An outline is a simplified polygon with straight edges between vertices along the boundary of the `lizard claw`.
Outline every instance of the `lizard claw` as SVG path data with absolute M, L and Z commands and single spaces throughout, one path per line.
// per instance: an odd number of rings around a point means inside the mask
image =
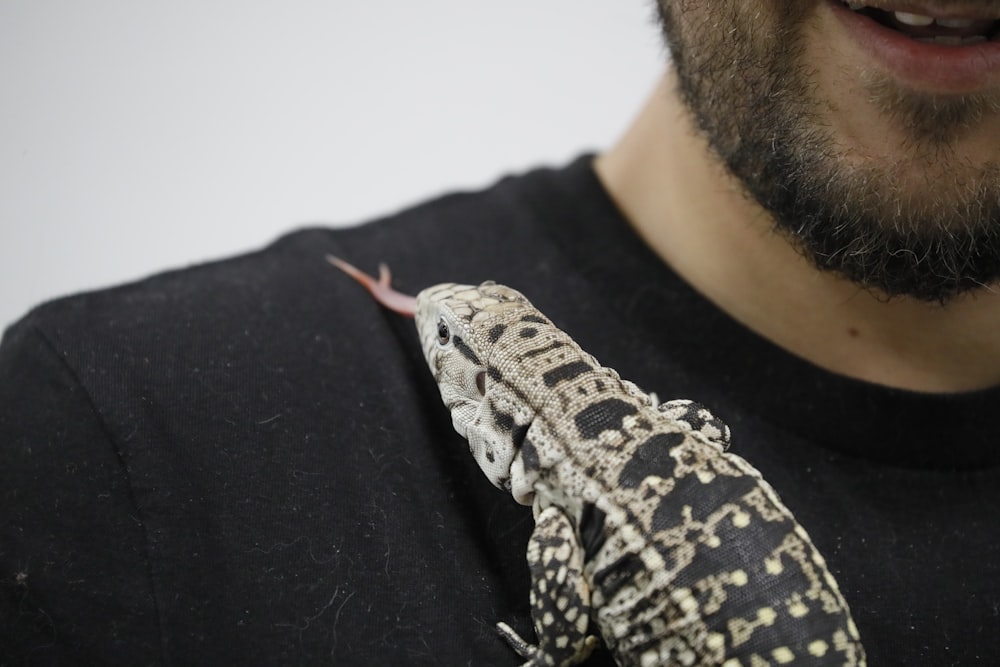
M 507 624 L 499 621 L 496 625 L 498 632 L 518 655 L 529 660 L 526 665 L 536 664 L 535 659 L 539 657 L 539 652 L 538 647 L 528 643 Z
M 578 651 L 561 662 L 557 663 L 555 657 L 544 652 L 539 646 L 530 644 L 526 641 L 506 623 L 498 622 L 496 626 L 499 633 L 507 642 L 516 653 L 527 660 L 521 667 L 548 667 L 556 665 L 560 667 L 568 667 L 584 662 L 600 644 L 599 638 L 594 635 L 588 635 L 584 640 Z

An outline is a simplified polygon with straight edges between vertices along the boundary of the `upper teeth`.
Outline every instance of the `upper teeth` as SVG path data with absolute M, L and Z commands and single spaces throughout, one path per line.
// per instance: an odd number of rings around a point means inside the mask
M 913 26 L 927 26 L 933 24 L 935 20 L 932 17 L 918 14 L 896 11 L 894 14 L 895 18 L 902 23 Z
M 958 29 L 968 28 L 975 23 L 975 19 L 953 18 L 935 18 L 927 15 L 898 11 L 892 11 L 894 17 L 901 23 L 912 26 L 923 27 L 936 23 L 942 27 Z M 848 0 L 846 4 L 851 9 L 856 11 L 868 7 L 867 3 L 860 1 L 852 0 Z
M 947 28 L 967 28 L 973 25 L 974 21 L 972 19 L 950 18 L 934 18 L 930 16 L 905 12 L 895 11 L 894 16 L 899 22 L 913 26 L 928 26 L 934 23 Z

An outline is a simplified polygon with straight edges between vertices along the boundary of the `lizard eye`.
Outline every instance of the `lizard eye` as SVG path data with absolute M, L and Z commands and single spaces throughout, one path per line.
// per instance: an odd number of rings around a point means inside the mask
M 438 344 L 445 345 L 451 340 L 451 334 L 447 324 L 443 319 L 438 322 L 437 336 Z

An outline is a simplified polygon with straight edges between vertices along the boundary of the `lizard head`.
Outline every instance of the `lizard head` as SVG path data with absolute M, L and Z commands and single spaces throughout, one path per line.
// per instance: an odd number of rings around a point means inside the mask
M 496 366 L 495 343 L 507 324 L 517 320 L 527 311 L 533 310 L 527 299 L 515 290 L 490 282 L 476 286 L 447 283 L 427 288 L 414 297 L 397 292 L 391 288 L 388 269 L 380 266 L 380 276 L 377 280 L 334 256 L 328 260 L 362 283 L 382 305 L 404 315 L 414 318 L 426 360 L 437 384 L 444 404 L 450 410 L 454 429 L 468 441 L 471 453 L 491 483 L 500 488 L 512 492 L 519 503 L 531 504 L 530 484 L 521 472 L 524 466 L 516 466 L 512 475 L 512 469 L 534 415 L 526 402 L 519 399 L 502 380 L 503 368 Z
M 500 333 L 532 306 L 522 294 L 505 286 L 486 281 L 477 286 L 446 283 L 425 289 L 417 296 L 416 323 L 427 363 L 438 385 L 443 402 L 451 412 L 454 429 L 468 441 L 470 450 L 486 477 L 497 487 L 512 492 L 519 502 L 530 504 L 518 466 L 512 471 L 533 416 L 530 406 L 516 395 L 508 384 L 503 382 L 503 355 L 495 353 Z

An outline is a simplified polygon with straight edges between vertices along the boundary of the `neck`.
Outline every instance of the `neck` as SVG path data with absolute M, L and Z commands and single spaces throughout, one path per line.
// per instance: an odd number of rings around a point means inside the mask
M 769 215 L 747 196 L 711 151 L 676 94 L 672 74 L 667 74 L 622 140 L 595 162 L 598 175 L 634 227 L 653 250 L 696 289 L 744 325 L 787 350 L 829 370 L 871 382 L 919 391 L 952 392 L 979 389 L 1000 383 L 1000 294 L 986 289 L 939 306 L 903 297 L 887 300 L 837 276 L 816 269 L 774 230 Z

